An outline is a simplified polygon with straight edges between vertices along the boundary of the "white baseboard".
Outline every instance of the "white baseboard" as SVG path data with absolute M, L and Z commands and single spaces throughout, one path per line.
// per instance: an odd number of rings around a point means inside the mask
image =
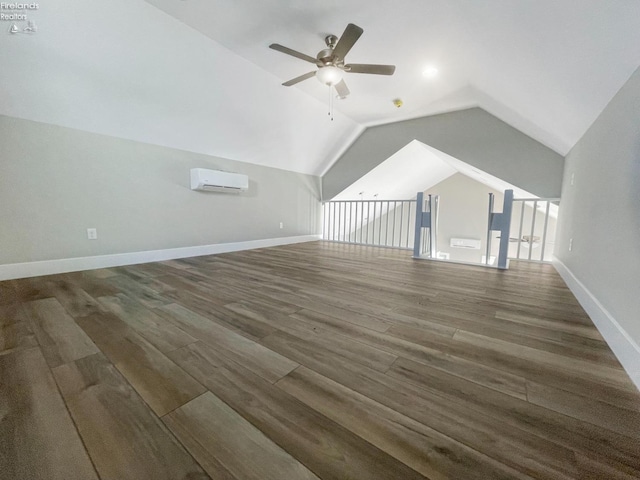
M 640 346 L 624 329 L 598 300 L 564 263 L 554 256 L 553 261 L 554 266 L 593 322 L 638 389 L 640 390 Z
M 303 236 L 287 237 L 264 239 L 240 242 L 196 246 L 158 250 L 106 255 L 31 262 L 0 265 L 0 281 L 5 280 L 63 273 L 136 264 L 207 255 L 306 242 L 320 239 L 321 235 L 305 235 Z

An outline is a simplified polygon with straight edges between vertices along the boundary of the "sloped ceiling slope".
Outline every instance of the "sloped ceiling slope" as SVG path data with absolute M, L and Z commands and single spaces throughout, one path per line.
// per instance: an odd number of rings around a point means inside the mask
M 335 149 L 362 129 L 354 121 L 337 111 L 334 122 L 328 119 L 326 105 L 298 90 L 286 90 L 275 76 L 141 0 L 58 0 L 43 3 L 32 16 L 37 19 L 38 33 L 33 35 L 0 33 L 0 114 L 64 126 L 91 132 L 311 174 L 318 173 L 326 159 L 335 154 Z
M 346 79 L 352 93 L 346 100 L 338 102 L 338 109 L 359 124 L 369 126 L 475 106 L 479 106 L 563 155 L 575 144 L 613 96 L 640 64 L 640 2 L 636 0 L 320 0 L 292 1 L 274 0 L 146 0 L 285 81 L 312 70 L 314 65 L 266 48 L 272 43 L 279 43 L 312 56 L 324 47 L 324 37 L 330 33 L 340 36 L 349 22 L 364 28 L 364 33 L 347 57 L 348 62 L 395 64 L 397 68 L 394 77 L 347 74 Z M 327 101 L 326 88 L 312 78 L 288 89 L 302 91 L 323 102 Z M 423 77 L 421 72 L 428 64 L 439 68 L 439 75 L 431 81 Z M 404 106 L 398 110 L 392 103 L 393 98 L 403 98 Z
M 382 0 L 147 0 L 58 0 L 44 3 L 34 14 L 40 31 L 34 35 L 0 33 L 0 114 L 306 173 L 322 174 L 366 127 L 478 106 L 563 155 L 572 147 L 640 63 L 640 3 L 636 0 Z M 390 63 L 398 66 L 394 77 L 348 74 L 351 96 L 336 103 L 335 121 L 328 120 L 328 90 L 312 78 L 290 89 L 279 84 L 310 70 L 306 63 L 267 48 L 274 41 L 314 56 L 324 45 L 325 34 L 341 34 L 349 21 L 364 27 L 364 33 L 347 58 L 356 63 Z M 431 81 L 422 77 L 422 69 L 432 63 L 441 73 Z M 403 108 L 394 108 L 393 98 L 403 98 Z

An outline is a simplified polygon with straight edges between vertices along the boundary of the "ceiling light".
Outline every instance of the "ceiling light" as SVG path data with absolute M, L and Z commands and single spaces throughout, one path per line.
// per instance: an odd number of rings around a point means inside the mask
M 436 77 L 438 73 L 438 69 L 437 68 L 433 66 L 428 66 L 430 67 L 426 67 L 423 71 L 423 76 L 426 78 L 430 79 Z
M 330 86 L 334 86 L 342 80 L 343 72 L 338 68 L 334 66 L 330 65 L 329 66 L 321 67 L 316 73 L 316 77 L 319 81 L 325 85 Z

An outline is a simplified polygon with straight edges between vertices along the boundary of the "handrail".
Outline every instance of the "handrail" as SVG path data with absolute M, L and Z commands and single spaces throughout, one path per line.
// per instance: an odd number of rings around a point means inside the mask
M 545 201 L 553 202 L 557 201 L 558 202 L 562 199 L 558 197 L 535 197 L 531 198 L 514 198 L 513 202 L 518 201 Z

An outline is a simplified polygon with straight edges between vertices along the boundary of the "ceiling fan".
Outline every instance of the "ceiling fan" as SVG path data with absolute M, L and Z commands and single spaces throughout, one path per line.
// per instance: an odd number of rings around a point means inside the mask
M 306 61 L 316 65 L 317 69 L 283 83 L 284 86 L 291 86 L 314 76 L 323 84 L 334 87 L 341 98 L 346 97 L 350 92 L 343 78 L 343 72 L 384 75 L 394 75 L 395 65 L 361 64 L 345 64 L 345 57 L 362 34 L 363 29 L 353 24 L 348 24 L 340 39 L 334 35 L 326 35 L 325 42 L 327 47 L 319 52 L 315 58 L 278 44 L 271 44 L 270 48 Z

